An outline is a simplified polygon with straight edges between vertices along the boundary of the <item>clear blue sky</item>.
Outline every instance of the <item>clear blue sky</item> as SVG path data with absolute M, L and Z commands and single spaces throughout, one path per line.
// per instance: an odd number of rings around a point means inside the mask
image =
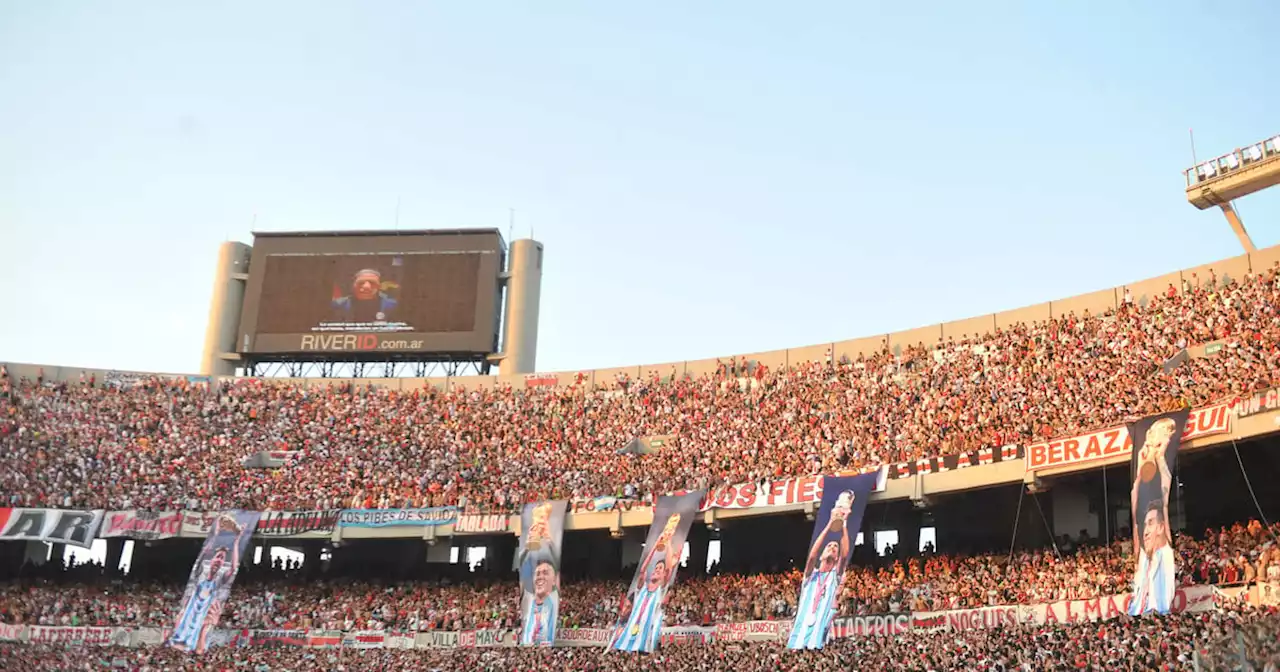
M 0 281 L 0 360 L 191 372 L 198 366 L 217 243 L 248 239 L 255 214 L 261 230 L 391 227 L 399 196 L 402 228 L 507 226 L 508 208 L 517 209 L 516 237 L 532 233 L 547 246 L 538 368 L 558 370 L 703 358 L 871 335 L 1069 296 L 1240 253 L 1220 213 L 1187 205 L 1180 171 L 1192 164 L 1187 128 L 1194 128 L 1200 159 L 1280 133 L 1280 3 L 1273 1 L 879 3 L 180 2 L 41 2 L 0 3 Z M 1244 199 L 1240 209 L 1259 247 L 1280 242 L 1280 193 Z

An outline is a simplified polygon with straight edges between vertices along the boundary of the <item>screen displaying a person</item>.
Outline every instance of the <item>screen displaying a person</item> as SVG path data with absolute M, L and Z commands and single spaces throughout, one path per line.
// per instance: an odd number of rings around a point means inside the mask
M 558 592 L 559 582 L 558 571 L 549 558 L 538 559 L 533 571 L 532 594 L 525 597 L 526 605 L 521 636 L 521 645 L 550 645 L 554 643 L 558 608 Z
M 1134 617 L 1150 612 L 1169 613 L 1176 589 L 1175 580 L 1175 562 L 1173 550 L 1169 542 L 1168 527 L 1161 502 L 1152 502 L 1145 513 L 1141 547 L 1138 565 L 1133 578 L 1133 594 L 1129 612 Z
M 398 302 L 382 290 L 382 273 L 374 269 L 363 269 L 356 272 L 353 277 L 349 294 L 332 299 L 332 318 L 335 322 L 352 323 L 369 323 L 390 321 Z
M 628 615 L 621 628 L 615 633 L 612 648 L 624 651 L 648 651 L 653 649 L 660 633 L 662 622 L 662 612 L 661 605 L 666 598 L 668 573 L 665 558 L 659 557 L 653 564 L 644 583 L 624 603 L 622 611 Z
M 854 496 L 853 491 L 844 491 L 838 497 L 832 508 L 826 528 L 816 536 L 807 559 L 796 620 L 788 641 L 789 648 L 821 648 L 834 615 L 834 607 L 850 548 L 846 521 L 851 512 Z

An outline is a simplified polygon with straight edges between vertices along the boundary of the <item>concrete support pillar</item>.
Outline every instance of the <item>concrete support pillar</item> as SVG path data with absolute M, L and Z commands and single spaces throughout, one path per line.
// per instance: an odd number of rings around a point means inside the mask
M 250 246 L 237 242 L 224 242 L 219 248 L 200 370 L 202 375 L 213 376 L 234 376 L 236 361 L 225 356 L 237 352 L 237 334 L 249 267 Z
M 509 249 L 509 260 L 502 350 L 503 358 L 499 366 L 502 374 L 525 374 L 536 372 L 536 354 L 543 256 L 543 244 L 530 238 L 513 241 Z

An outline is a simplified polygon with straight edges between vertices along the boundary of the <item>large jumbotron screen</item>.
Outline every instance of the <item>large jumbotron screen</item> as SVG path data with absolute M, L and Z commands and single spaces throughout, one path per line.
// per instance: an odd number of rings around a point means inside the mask
M 487 354 L 494 350 L 499 322 L 499 274 L 503 264 L 504 244 L 497 230 L 452 230 L 398 233 L 373 232 L 255 233 L 238 343 L 239 352 L 262 354 L 321 354 L 426 353 Z

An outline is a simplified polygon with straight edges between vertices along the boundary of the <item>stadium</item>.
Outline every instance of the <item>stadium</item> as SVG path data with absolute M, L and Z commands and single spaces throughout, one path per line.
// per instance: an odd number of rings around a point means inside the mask
M 1280 548 L 1266 513 L 1277 508 L 1275 427 L 1280 424 L 1280 246 L 1088 294 L 898 333 L 789 350 L 605 370 L 395 377 L 397 368 L 501 361 L 512 350 L 532 367 L 541 265 L 541 242 L 516 240 L 509 247 L 496 230 L 267 234 L 248 244 L 223 244 L 202 372 L 188 376 L 59 367 L 53 364 L 4 364 L 0 589 L 4 669 L 82 669 L 96 663 L 142 669 L 1235 669 L 1279 656 L 1271 613 L 1280 597 Z M 254 319 L 278 311 L 274 284 L 328 287 L 326 279 L 292 278 L 275 255 L 288 255 L 291 244 L 341 250 L 304 265 L 340 268 L 369 267 L 445 239 L 453 255 L 471 245 L 457 240 L 481 237 L 494 256 L 461 310 L 487 329 L 470 349 L 453 344 L 354 353 L 341 347 L 342 333 L 380 333 L 364 324 L 315 318 L 336 339 L 329 352 L 261 346 Z M 378 310 L 411 314 L 414 278 L 354 270 L 356 284 L 382 281 Z M 252 375 L 256 366 L 320 372 L 316 378 Z M 1138 581 L 1163 556 L 1168 577 Z M 335 377 L 352 366 L 383 377 Z
M 547 672 L 1280 670 L 1280 290 L 1280 245 L 1255 245 L 1245 220 L 1264 236 L 1280 163 L 1266 64 L 1274 59 L 1275 9 L 1162 5 L 1158 15 L 1120 7 L 944 5 L 909 14 L 868 4 L 801 12 L 752 8 L 508 5 L 496 12 L 461 3 L 384 3 L 358 10 L 313 4 L 0 7 L 0 124 L 0 274 L 0 462 L 0 670 Z M 1200 155 L 1191 123 L 1221 152 L 1235 133 L 1252 142 L 1222 154 Z M 1231 58 L 1207 58 L 1204 44 L 1228 45 Z

